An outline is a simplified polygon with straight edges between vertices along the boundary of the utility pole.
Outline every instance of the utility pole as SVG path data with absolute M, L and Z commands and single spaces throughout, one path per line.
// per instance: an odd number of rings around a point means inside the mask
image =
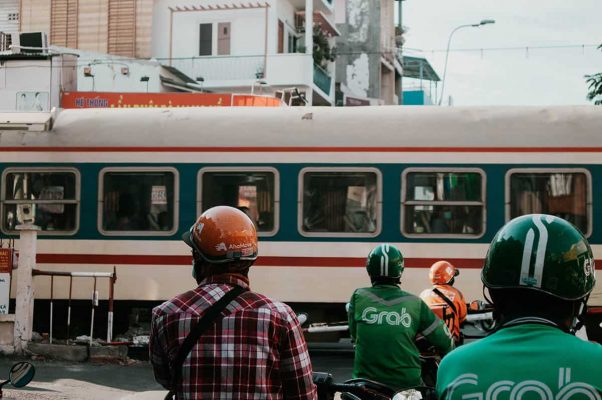
M 17 288 L 15 314 L 14 335 L 14 345 L 15 353 L 22 354 L 27 347 L 27 343 L 31 341 L 32 335 L 34 300 L 34 292 L 32 271 L 36 264 L 37 242 L 37 232 L 41 229 L 29 221 L 15 228 L 20 231 L 18 267 L 16 271 L 17 281 Z

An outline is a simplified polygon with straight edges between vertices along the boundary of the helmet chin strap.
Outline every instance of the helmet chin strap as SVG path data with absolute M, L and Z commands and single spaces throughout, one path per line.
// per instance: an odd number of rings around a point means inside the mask
M 569 330 L 571 334 L 574 334 L 583 327 L 585 323 L 585 319 L 587 312 L 587 303 L 589 296 L 589 294 L 579 302 L 578 305 L 579 309 L 575 316 L 571 322 L 571 326 Z

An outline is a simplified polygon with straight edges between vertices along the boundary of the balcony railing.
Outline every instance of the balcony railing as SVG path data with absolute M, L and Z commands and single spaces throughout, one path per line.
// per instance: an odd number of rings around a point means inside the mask
M 201 57 L 181 58 L 173 59 L 171 65 L 190 77 L 194 79 L 201 77 L 206 81 L 241 80 L 255 80 L 263 77 L 265 57 L 254 55 L 252 56 L 219 56 Z M 168 64 L 170 60 L 162 60 L 163 63 Z
M 318 64 L 314 64 L 314 72 L 313 81 L 315 85 L 327 95 L 330 96 L 331 78 L 327 72 L 322 69 Z

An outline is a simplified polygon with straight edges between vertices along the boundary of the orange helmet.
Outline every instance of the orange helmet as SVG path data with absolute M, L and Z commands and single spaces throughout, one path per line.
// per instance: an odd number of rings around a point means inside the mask
M 434 284 L 448 284 L 455 276 L 459 275 L 459 270 L 454 267 L 454 265 L 446 261 L 438 261 L 433 264 L 430 269 L 429 275 L 430 281 Z
M 252 261 L 256 259 L 258 254 L 257 234 L 255 226 L 249 217 L 243 212 L 235 208 L 227 206 L 216 206 L 205 211 L 192 226 L 189 231 L 182 235 L 182 240 L 199 253 L 204 260 L 210 263 L 220 264 L 235 261 Z

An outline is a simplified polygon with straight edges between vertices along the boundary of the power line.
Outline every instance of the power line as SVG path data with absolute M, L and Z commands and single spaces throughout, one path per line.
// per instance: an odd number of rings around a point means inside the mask
M 35 65 L 21 64 L 17 66 L 11 66 L 4 64 L 0 68 L 13 69 L 27 67 L 44 68 L 82 67 L 90 63 L 90 66 L 99 65 L 123 65 L 128 62 L 135 62 L 140 61 L 159 64 L 159 65 L 171 63 L 169 58 L 143 58 L 125 57 L 121 56 L 118 58 L 78 58 L 75 60 L 64 61 L 62 65 Z M 532 50 L 543 50 L 584 49 L 596 48 L 600 46 L 599 44 L 568 44 L 566 45 L 528 46 L 494 47 L 464 48 L 449 49 L 449 52 L 478 52 L 483 53 L 486 51 L 524 51 L 528 54 Z M 344 56 L 363 55 L 389 55 L 402 49 L 400 48 L 391 48 L 391 50 L 371 51 L 351 50 L 339 50 L 334 53 L 337 55 Z M 447 51 L 447 49 L 423 49 L 408 47 L 403 47 L 404 51 L 420 53 L 442 53 Z M 220 58 L 233 60 L 234 59 L 263 58 L 266 54 L 258 54 L 256 55 L 226 56 L 212 58 L 216 59 Z M 171 62 L 191 61 L 204 59 L 205 58 L 194 57 L 175 57 L 171 58 Z M 268 57 L 273 56 L 277 55 L 268 55 Z
M 529 45 L 522 46 L 500 47 L 491 47 L 469 48 L 455 48 L 449 49 L 449 52 L 471 52 L 494 51 L 513 51 L 530 49 L 542 49 L 546 50 L 551 49 L 572 49 L 579 48 L 583 49 L 588 48 L 597 48 L 600 44 L 572 44 L 568 45 L 528 46 Z M 447 52 L 447 49 L 423 49 L 407 47 L 404 47 L 404 50 L 407 50 L 425 53 Z

